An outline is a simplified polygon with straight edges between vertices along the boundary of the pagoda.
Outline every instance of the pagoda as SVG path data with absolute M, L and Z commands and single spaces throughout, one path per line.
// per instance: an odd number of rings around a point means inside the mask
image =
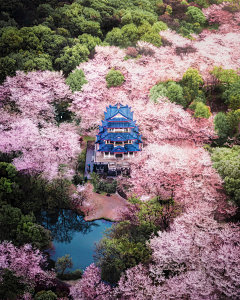
M 108 169 L 111 169 L 111 166 L 114 166 L 114 162 L 116 162 L 115 167 L 119 167 L 127 166 L 128 163 L 123 164 L 134 158 L 136 153 L 142 150 L 142 146 L 141 135 L 139 135 L 138 126 L 136 126 L 136 121 L 133 121 L 133 113 L 128 105 L 125 106 L 119 103 L 115 104 L 117 105 L 107 107 L 107 111 L 104 112 L 106 120 L 102 121 L 102 126 L 99 126 L 99 132 L 96 136 L 95 149 L 94 162 L 97 163 L 108 164 Z M 122 162 L 122 164 L 118 163 Z

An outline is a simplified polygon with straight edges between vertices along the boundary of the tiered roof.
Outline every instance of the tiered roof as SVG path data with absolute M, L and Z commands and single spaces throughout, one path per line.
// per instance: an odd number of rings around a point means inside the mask
M 104 113 L 105 115 L 105 119 L 102 123 L 102 126 L 99 126 L 99 134 L 97 135 L 97 139 L 96 143 L 98 143 L 99 147 L 98 151 L 116 153 L 124 153 L 129 152 L 140 151 L 139 147 L 139 143 L 142 143 L 141 139 L 141 135 L 139 135 L 138 130 L 138 126 L 136 126 L 136 121 L 133 121 L 133 112 L 131 112 L 131 107 L 125 106 L 119 103 L 113 106 L 111 104 Z M 133 141 L 132 144 L 128 144 L 123 147 L 119 146 L 114 147 L 114 145 L 110 144 L 105 144 L 106 139 L 112 142 L 122 141 L 120 142 L 126 142 L 129 140 Z M 117 129 L 122 128 L 129 128 L 131 132 L 119 132 L 121 133 L 113 132 L 108 132 L 108 129 L 112 129 L 115 128 Z

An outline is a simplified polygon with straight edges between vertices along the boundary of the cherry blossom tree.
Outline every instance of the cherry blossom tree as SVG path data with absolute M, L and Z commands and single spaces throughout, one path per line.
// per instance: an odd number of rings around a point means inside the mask
M 0 151 L 6 153 L 19 152 L 20 156 L 16 157 L 13 162 L 18 171 L 31 175 L 42 174 L 45 178 L 50 179 L 60 176 L 71 179 L 74 173 L 74 162 L 81 150 L 79 143 L 79 135 L 77 132 L 77 127 L 70 123 L 61 123 L 58 127 L 54 119 L 55 113 L 53 105 L 54 101 L 58 101 L 66 100 L 72 96 L 71 92 L 65 82 L 61 73 L 48 71 L 42 72 L 32 72 L 25 74 L 19 71 L 16 76 L 12 78 L 8 77 L 4 83 L 0 88 L 0 94 L 2 106 L 1 110 L 0 137 Z M 66 166 L 64 174 L 61 173 L 60 166 Z
M 169 232 L 159 232 L 159 236 L 150 240 L 150 246 L 153 251 L 153 263 L 148 266 L 139 265 L 131 269 L 126 271 L 126 275 L 122 276 L 114 292 L 117 297 L 121 299 L 159 299 L 160 294 L 162 299 L 181 299 L 185 298 L 190 299 L 221 299 L 218 297 L 225 297 L 225 299 L 235 299 L 239 298 L 239 271 L 236 262 L 240 260 L 239 249 L 239 237 L 240 231 L 238 226 L 231 224 L 220 224 L 211 217 L 211 212 L 205 213 L 192 212 L 176 218 Z
M 111 290 L 112 290 L 110 286 L 102 282 L 101 281 L 101 273 L 100 269 L 93 264 L 90 265 L 90 266 L 86 268 L 83 274 L 83 278 L 79 280 L 75 286 L 70 288 L 70 295 L 74 298 L 72 299 L 85 300 L 91 300 L 95 299 L 100 300 L 105 300 L 109 299 L 109 300 L 113 299 L 111 296 Z
M 26 284 L 30 289 L 34 288 L 38 284 L 42 284 L 49 287 L 53 286 L 54 284 L 55 273 L 52 271 L 45 271 L 41 268 L 46 265 L 46 260 L 38 249 L 33 249 L 30 244 L 26 244 L 20 248 L 16 247 L 10 242 L 4 242 L 0 244 L 0 281 L 3 274 L 3 269 L 6 268 L 13 272 L 16 276 L 20 278 L 20 282 Z

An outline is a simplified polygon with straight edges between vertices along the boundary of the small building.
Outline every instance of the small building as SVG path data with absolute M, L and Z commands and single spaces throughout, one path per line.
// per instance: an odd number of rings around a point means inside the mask
M 99 126 L 99 132 L 96 136 L 94 159 L 94 169 L 99 173 L 105 173 L 107 163 L 108 167 L 108 173 L 111 173 L 111 171 L 116 172 L 116 174 L 123 173 L 128 173 L 129 169 L 129 161 L 135 158 L 136 153 L 142 150 L 142 146 L 141 135 L 139 135 L 138 126 L 136 125 L 136 121 L 133 121 L 133 112 L 131 112 L 131 107 L 125 106 L 119 103 L 113 106 L 111 104 L 104 113 L 105 115 L 105 119 L 102 123 L 102 126 Z

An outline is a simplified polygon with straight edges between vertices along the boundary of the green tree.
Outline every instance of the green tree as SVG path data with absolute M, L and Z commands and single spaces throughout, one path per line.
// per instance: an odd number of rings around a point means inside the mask
M 127 42 L 124 39 L 123 34 L 120 28 L 113 28 L 112 30 L 108 32 L 104 41 L 108 43 L 109 43 L 109 45 L 121 46 Z
M 33 213 L 27 215 L 23 215 L 20 209 L 15 207 L 11 207 L 8 203 L 7 205 L 3 205 L 0 209 L 0 241 L 8 240 L 12 241 L 14 245 L 18 245 L 26 243 L 31 243 L 35 246 L 40 249 L 44 247 L 49 244 L 50 240 L 50 236 L 49 231 L 45 230 L 41 225 L 35 224 L 35 218 Z
M 214 66 L 214 69 L 208 73 L 215 75 L 215 76 L 219 81 L 220 85 L 222 85 L 223 90 L 229 89 L 231 84 L 237 83 L 240 79 L 240 77 L 235 70 L 229 69 L 224 70 L 221 65 L 220 67 Z M 225 94 L 224 92 L 222 100 L 228 100 L 226 99 L 225 99 L 224 95 L 228 94 L 227 93 Z
M 44 290 L 39 292 L 35 295 L 34 299 L 37 300 L 55 300 L 57 299 L 57 295 L 53 292 L 51 290 L 47 291 Z
M 24 294 L 25 290 L 25 288 L 24 284 L 22 284 L 19 277 L 15 276 L 14 272 L 13 272 L 6 268 L 5 268 L 0 272 L 4 275 L 2 275 L 2 279 L 0 282 L 0 299 L 9 299 L 13 300 L 18 299 L 19 296 Z
M 141 262 L 143 263 L 149 259 L 151 255 L 144 242 L 137 241 L 137 239 L 134 239 L 129 231 L 130 223 L 129 221 L 117 223 L 117 226 L 112 228 L 110 232 L 106 231 L 105 235 L 101 241 L 95 246 L 95 251 L 94 260 L 97 266 L 101 267 L 101 278 L 106 281 L 110 283 L 116 283 L 120 279 L 121 273 L 127 269 L 132 267 L 136 265 Z
M 226 89 L 223 93 L 221 99 L 225 101 L 224 102 L 225 104 L 229 104 L 230 100 L 231 97 L 234 96 L 238 98 L 240 94 L 240 80 L 236 80 L 236 81 L 230 84 L 228 88 L 226 88 Z
M 122 27 L 121 30 L 123 37 L 123 41 L 122 45 L 126 47 L 127 46 L 131 46 L 131 45 L 136 43 L 138 39 L 138 29 L 136 25 L 134 24 L 129 24 Z
M 188 106 L 187 105 L 186 101 L 183 96 L 183 89 L 180 85 L 173 81 L 172 81 L 168 83 L 167 90 L 167 96 L 171 101 L 181 105 L 184 107 Z
M 238 126 L 239 124 L 240 112 L 240 108 L 239 110 L 233 111 L 229 111 L 226 116 L 226 120 L 228 125 L 231 136 L 238 134 L 239 130 Z
M 0 28 L 9 27 L 18 27 L 18 25 L 14 19 L 10 17 L 10 16 L 7 12 L 3 12 L 3 10 L 0 15 Z
M 77 91 L 81 91 L 82 86 L 88 82 L 85 77 L 84 71 L 81 69 L 77 69 L 75 70 L 69 74 L 70 75 L 66 78 L 65 83 L 69 85 L 72 92 Z
M 184 74 L 182 79 L 180 82 L 180 83 L 183 87 L 183 91 L 185 100 L 186 100 L 187 104 L 191 103 L 194 99 L 196 97 L 199 95 L 199 85 L 203 85 L 203 80 L 198 70 L 191 68 L 189 68 Z
M 202 103 L 201 102 L 197 102 L 196 105 L 194 116 L 196 117 L 209 118 L 211 114 L 208 107 Z
M 60 258 L 58 258 L 56 263 L 55 266 L 56 271 L 58 272 L 60 276 L 64 274 L 64 273 L 67 268 L 71 268 L 73 267 L 72 258 L 70 258 L 70 253 L 69 255 L 65 254 L 65 258 L 64 256 Z
M 218 112 L 214 119 L 214 129 L 217 133 L 220 138 L 224 138 L 228 137 L 229 133 L 229 129 L 226 117 L 226 114 L 223 112 Z
M 62 70 L 67 73 L 74 69 L 81 63 L 85 61 L 88 61 L 88 56 L 90 53 L 86 46 L 84 45 L 77 44 L 71 48 L 67 46 L 67 47 L 64 48 L 63 53 L 60 58 L 55 59 L 55 64 L 58 70 Z
M 229 100 L 230 104 L 229 102 L 229 108 L 233 110 L 236 110 L 240 108 L 240 93 L 237 95 L 231 95 L 229 99 L 230 101 Z
M 159 33 L 159 32 L 167 29 L 168 28 L 167 24 L 161 21 L 154 23 L 152 27 L 152 30 L 155 32 Z
M 159 34 L 155 32 L 148 32 L 141 36 L 140 40 L 150 43 L 157 47 L 160 47 L 162 45 L 161 38 Z
M 212 149 L 211 159 L 214 163 L 213 166 L 218 172 L 224 181 L 224 186 L 227 192 L 230 196 L 233 201 L 240 207 L 240 151 L 240 147 L 235 144 L 232 148 L 218 147 Z
M 9 54 L 11 52 L 20 49 L 23 39 L 20 34 L 18 29 L 14 27 L 5 27 L 7 28 L 3 28 L 0 33 L 1 34 L 0 41 L 1 56 L 5 56 Z
M 151 101 L 155 102 L 155 103 L 159 102 L 156 100 L 160 97 L 167 97 L 167 92 L 168 94 L 167 87 L 162 83 L 160 83 L 154 86 L 150 89 L 150 94 L 149 96 Z
M 199 23 L 200 25 L 204 25 L 206 22 L 206 18 L 202 11 L 198 8 L 193 6 L 188 6 L 186 14 L 189 18 L 190 22 L 195 23 Z
M 117 86 L 121 85 L 124 81 L 124 77 L 122 73 L 120 72 L 122 71 L 117 70 L 116 71 L 113 67 L 108 73 L 105 78 L 106 78 L 107 84 L 107 86 L 108 88 L 113 86 Z
M 85 34 L 83 34 L 79 36 L 78 35 L 78 39 L 80 43 L 85 45 L 88 49 L 90 52 L 94 50 L 96 46 L 97 45 L 101 45 L 102 43 L 101 39 L 99 37 L 95 37 L 89 34 L 83 33 Z

